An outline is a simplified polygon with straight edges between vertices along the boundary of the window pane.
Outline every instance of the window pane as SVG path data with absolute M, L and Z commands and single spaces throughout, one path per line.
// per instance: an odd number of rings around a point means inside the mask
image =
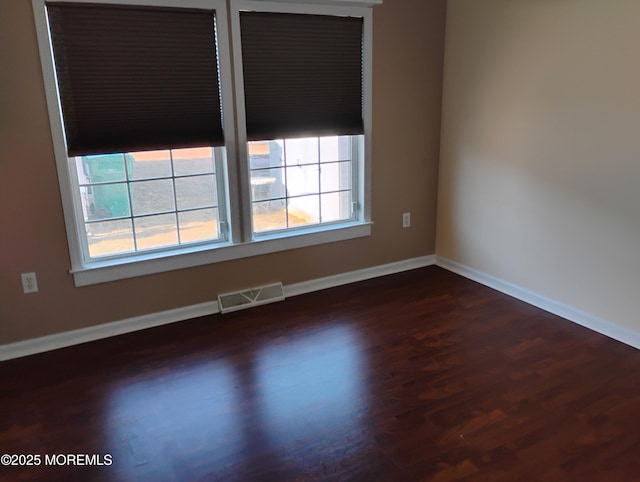
M 215 175 L 203 175 L 201 176 L 194 176 L 175 179 L 176 199 L 178 210 L 193 209 L 193 208 L 212 207 L 217 205 Z
M 259 172 L 262 170 L 282 167 L 283 163 L 283 149 L 284 141 L 280 140 L 277 141 L 273 140 L 271 141 L 257 141 L 248 143 L 249 162 L 251 171 Z
M 343 162 L 323 164 L 321 168 L 321 184 L 322 192 L 326 192 L 344 190 L 351 188 L 351 161 L 345 161 Z
M 341 220 L 345 220 L 351 218 L 351 191 L 345 191 L 343 192 L 338 192 L 321 195 L 321 204 L 322 222 L 328 222 Z
M 91 183 L 96 183 L 120 181 L 125 181 L 127 178 L 124 161 L 124 154 L 107 154 L 103 155 L 81 156 L 81 161 L 82 167 L 78 170 L 79 178 L 84 177 L 86 182 Z M 84 176 L 79 175 L 81 170 Z M 84 180 L 80 179 L 81 184 Z
M 170 150 L 143 151 L 131 153 L 90 156 L 77 156 L 69 160 L 74 164 L 78 180 L 83 218 L 87 231 L 89 257 L 131 253 L 141 249 L 156 248 L 200 241 L 220 239 L 219 229 L 218 180 L 215 174 L 215 149 L 208 147 Z M 115 224 L 106 223 L 115 218 L 131 218 Z M 279 196 L 286 196 L 285 184 L 280 184 Z M 265 173 L 259 173 L 255 176 L 264 182 Z M 283 209 L 287 202 L 283 200 L 279 202 L 279 209 Z M 285 175 L 280 167 L 279 179 Z M 271 188 L 268 195 L 277 195 Z M 270 143 L 266 142 L 266 149 L 268 153 Z
M 180 238 L 181 242 L 193 242 L 219 238 L 218 228 L 217 209 L 212 208 L 210 209 L 205 209 L 178 213 L 178 217 L 180 232 Z
M 170 150 L 160 150 L 158 151 L 150 151 L 138 152 L 127 154 L 127 167 L 130 178 L 134 180 L 167 177 L 172 175 L 171 169 Z
M 311 138 L 289 139 L 285 140 L 285 162 L 287 166 L 291 166 L 300 164 L 319 163 L 319 146 L 317 137 L 313 137 Z
M 173 187 L 173 183 L 171 179 L 166 180 L 144 181 L 135 182 L 131 184 L 133 207 L 133 212 L 135 216 L 173 211 L 175 207 Z
M 332 162 L 351 159 L 351 136 L 333 136 L 331 137 L 324 137 L 320 138 L 320 162 Z
M 213 149 L 208 147 L 199 148 L 177 149 L 172 150 L 174 170 L 174 175 L 179 176 L 197 174 L 214 173 Z
M 286 191 L 284 183 L 284 168 L 277 168 L 275 169 L 264 169 L 252 171 L 250 180 L 251 186 L 252 200 L 257 201 L 282 198 L 286 197 Z
M 97 257 L 133 251 L 135 247 L 134 245 L 133 232 L 130 219 L 111 221 L 95 223 L 89 223 L 85 225 L 88 243 L 89 255 L 92 257 Z
M 313 165 L 298 165 L 286 168 L 286 179 L 287 189 L 290 196 L 296 196 L 305 194 L 318 193 L 320 189 L 319 178 L 319 173 L 320 169 L 318 164 Z
M 320 216 L 319 195 L 314 195 L 312 196 L 305 196 L 290 198 L 288 210 L 289 212 L 290 225 L 299 225 L 317 223 L 320 221 Z
M 81 187 L 80 190 L 84 216 L 86 221 L 90 221 L 129 216 L 130 212 L 129 197 L 126 183 L 120 183 L 116 184 L 111 184 L 88 186 Z
M 286 200 L 277 200 L 275 201 L 268 201 L 254 202 L 252 207 L 253 211 L 253 226 L 255 232 L 260 232 L 279 229 L 285 229 L 287 226 Z
M 282 141 L 259 141 L 249 142 L 249 147 L 254 224 L 254 232 L 274 230 L 351 219 L 353 193 L 352 172 L 353 168 L 352 153 L 352 136 L 327 136 L 314 138 L 286 139 Z M 281 167 L 280 151 L 283 146 L 284 168 Z M 276 203 L 277 198 L 282 198 L 282 202 Z M 280 211 L 286 209 L 286 213 Z
M 178 244 L 178 240 L 176 220 L 175 214 L 166 214 L 133 219 L 134 223 L 137 245 L 138 249 L 146 249 Z

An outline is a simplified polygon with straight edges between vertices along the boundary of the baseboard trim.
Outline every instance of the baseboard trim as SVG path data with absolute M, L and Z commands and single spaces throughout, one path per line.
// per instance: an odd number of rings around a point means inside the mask
M 218 301 L 211 301 L 194 305 L 130 318 L 122 320 L 27 340 L 8 344 L 0 345 L 0 361 L 4 361 L 54 350 L 119 335 L 208 315 L 219 313 Z M 428 266 L 435 264 L 435 255 L 430 255 L 330 276 L 285 286 L 285 296 L 290 297 L 378 277 Z
M 435 264 L 435 255 L 430 255 L 377 266 L 339 274 L 285 286 L 285 296 L 290 297 L 330 288 L 374 278 L 398 273 L 428 266 Z
M 628 329 L 594 316 L 565 304 L 440 256 L 430 255 L 316 279 L 285 286 L 284 290 L 287 297 L 291 297 L 343 285 L 429 266 L 435 265 L 496 290 L 635 348 L 640 350 L 640 333 Z M 0 361 L 18 358 L 154 327 L 218 313 L 219 309 L 216 300 L 189 306 L 130 318 L 118 321 L 32 339 L 8 344 L 0 345 Z
M 0 346 L 0 361 L 12 359 L 45 352 L 97 340 L 141 330 L 216 313 L 218 312 L 218 302 L 207 302 L 199 304 L 130 318 L 122 320 L 64 332 L 8 344 Z
M 435 264 L 440 267 L 513 297 L 534 306 L 587 328 L 598 333 L 626 344 L 640 350 L 640 333 L 631 330 L 608 321 L 591 315 L 566 304 L 562 303 L 474 269 L 442 257 L 435 255 Z

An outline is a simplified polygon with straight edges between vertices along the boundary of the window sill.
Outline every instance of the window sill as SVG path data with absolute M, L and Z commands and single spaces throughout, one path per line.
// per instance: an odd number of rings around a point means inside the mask
M 241 244 L 219 244 L 215 246 L 185 248 L 164 252 L 137 256 L 119 260 L 97 261 L 71 272 L 74 277 L 75 286 L 79 287 L 164 272 L 282 251 L 370 236 L 372 222 L 359 222 L 347 225 L 316 227 L 294 233 L 266 236 L 261 236 L 252 242 Z

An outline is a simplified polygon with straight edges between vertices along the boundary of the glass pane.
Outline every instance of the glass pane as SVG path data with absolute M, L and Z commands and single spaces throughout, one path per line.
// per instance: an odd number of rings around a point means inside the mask
M 157 151 L 150 151 L 138 152 L 127 154 L 127 167 L 131 180 L 168 177 L 172 177 L 170 154 L 170 150 L 159 150 Z
M 218 238 L 218 228 L 217 209 L 212 208 L 179 213 L 178 216 L 180 235 L 180 240 L 182 243 L 199 241 Z
M 289 222 L 290 226 L 318 223 L 320 218 L 319 207 L 319 195 L 314 195 L 312 196 L 306 196 L 291 198 L 289 202 L 288 210 L 289 214 Z
M 258 232 L 286 228 L 286 191 L 284 183 L 283 154 L 284 140 L 272 140 L 270 141 L 257 141 L 248 143 L 249 161 L 251 170 L 250 179 L 251 188 L 254 232 Z
M 287 227 L 286 216 L 286 200 L 277 200 L 275 201 L 268 201 L 254 202 L 252 206 L 253 212 L 253 221 L 254 231 L 257 232 L 279 229 L 283 229 Z
M 85 221 L 90 221 L 129 216 L 130 210 L 128 192 L 126 183 L 113 184 L 86 186 L 80 188 L 83 212 Z
M 320 162 L 332 162 L 351 159 L 351 136 L 333 136 L 331 137 L 324 137 L 320 138 Z
M 285 140 L 285 162 L 287 166 L 292 166 L 301 164 L 318 163 L 319 159 L 319 146 L 317 137 L 313 137 L 311 138 L 289 139 Z
M 286 191 L 283 180 L 284 176 L 284 168 L 277 168 L 275 169 L 267 169 L 252 171 L 250 180 L 252 196 L 252 201 L 257 201 L 282 198 L 286 197 Z
M 351 215 L 351 191 L 345 191 L 343 192 L 337 192 L 321 195 L 321 206 L 322 222 L 327 222 L 350 219 Z
M 85 228 L 87 236 L 89 253 L 90 257 L 97 257 L 134 251 L 133 231 L 130 218 L 121 220 L 85 224 Z
M 165 214 L 134 219 L 136 239 L 138 249 L 147 249 L 177 244 L 178 240 L 176 220 L 175 214 Z
M 350 189 L 351 187 L 351 162 L 348 161 L 333 163 L 323 164 L 321 168 L 321 187 L 322 192 L 336 191 Z
M 133 211 L 136 216 L 140 215 L 158 213 L 175 210 L 173 183 L 171 179 L 166 180 L 144 181 L 135 182 L 131 184 Z
M 319 177 L 320 168 L 318 164 L 313 165 L 298 165 L 286 168 L 286 185 L 290 196 L 296 196 L 305 194 L 318 193 L 320 188 Z
M 203 147 L 199 148 L 175 149 L 172 152 L 173 156 L 174 170 L 174 175 L 179 176 L 186 175 L 199 174 L 214 173 L 213 149 L 209 147 Z
M 215 175 L 209 175 L 195 176 L 175 179 L 176 199 L 178 210 L 206 207 L 212 207 L 217 205 Z
M 126 174 L 124 162 L 124 154 L 107 154 L 103 155 L 81 156 L 81 163 L 75 162 L 78 169 L 78 175 L 80 182 L 96 183 L 122 181 L 126 181 Z
M 265 169 L 278 168 L 283 165 L 283 149 L 284 141 L 280 140 L 277 141 L 274 140 L 270 141 L 256 141 L 248 143 L 248 149 L 250 168 L 252 170 L 260 170 Z

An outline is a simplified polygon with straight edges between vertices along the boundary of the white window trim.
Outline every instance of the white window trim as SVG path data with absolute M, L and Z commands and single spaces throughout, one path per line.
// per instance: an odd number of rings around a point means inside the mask
M 217 21 L 221 92 L 227 161 L 225 169 L 228 186 L 241 186 L 236 198 L 240 197 L 243 204 L 234 201 L 234 193 L 229 193 L 226 217 L 231 225 L 228 242 L 171 248 L 166 251 L 130 255 L 117 259 L 85 261 L 82 254 L 82 228 L 76 213 L 78 208 L 72 178 L 73 168 L 67 154 L 48 25 L 46 14 L 45 0 L 32 0 L 48 110 L 49 114 L 71 264 L 71 272 L 77 287 L 220 262 L 276 252 L 347 240 L 371 235 L 371 141 L 372 73 L 372 13 L 369 7 L 383 2 L 379 0 L 332 0 L 304 5 L 291 0 L 277 2 L 253 1 L 232 1 L 231 20 L 234 32 L 229 33 L 226 0 L 56 0 L 64 2 L 118 4 L 215 9 L 221 21 Z M 313 226 L 295 231 L 270 235 L 263 234 L 251 240 L 251 216 L 242 213 L 242 206 L 250 206 L 249 176 L 247 163 L 236 161 L 247 158 L 246 132 L 244 114 L 244 91 L 240 81 L 233 82 L 229 41 L 233 40 L 235 67 L 241 69 L 239 34 L 239 13 L 242 9 L 358 16 L 364 18 L 363 84 L 364 90 L 364 135 L 360 151 L 363 155 L 358 178 L 359 219 L 348 222 Z M 235 86 L 236 92 L 237 111 L 233 109 L 233 90 Z M 235 137 L 236 128 L 239 136 Z
M 370 236 L 372 223 L 353 222 L 349 225 L 331 226 L 318 226 L 305 232 L 270 237 L 249 243 L 235 244 L 226 243 L 215 247 L 203 246 L 179 248 L 171 251 L 148 254 L 106 262 L 96 262 L 77 271 L 71 271 L 77 287 L 124 279 L 210 264 L 277 252 Z
M 333 2 L 341 5 L 328 7 L 326 3 L 318 4 L 303 4 L 290 1 L 234 0 L 231 9 L 231 27 L 236 95 L 238 129 L 237 130 L 238 148 L 240 159 L 248 159 L 245 108 L 240 21 L 240 12 L 249 11 L 347 16 L 363 18 L 363 90 L 364 94 L 363 107 L 364 139 L 358 146 L 359 157 L 357 161 L 359 165 L 358 174 L 355 185 L 357 186 L 358 219 L 361 223 L 370 221 L 371 187 L 370 181 L 371 149 L 372 66 L 372 12 L 370 8 L 343 6 L 351 2 Z M 241 162 L 240 193 L 243 206 L 250 206 L 249 166 L 247 162 Z M 251 216 L 247 216 L 241 221 L 243 233 L 252 233 Z M 253 242 L 262 239 L 264 234 L 253 235 Z

